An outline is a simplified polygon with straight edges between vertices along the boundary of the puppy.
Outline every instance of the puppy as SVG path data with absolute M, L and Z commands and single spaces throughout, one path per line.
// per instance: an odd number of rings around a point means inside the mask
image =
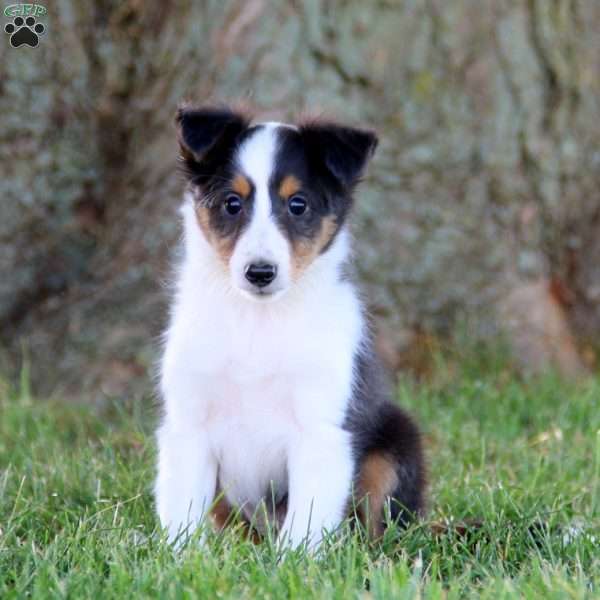
M 361 299 L 345 270 L 351 249 L 346 221 L 353 203 L 353 192 L 378 141 L 373 132 L 329 123 L 313 122 L 297 125 L 274 123 L 253 124 L 244 116 L 227 108 L 182 107 L 176 118 L 187 189 L 182 210 L 185 242 L 161 365 L 160 387 L 165 415 L 157 433 L 159 456 L 155 492 L 159 518 L 172 540 L 191 532 L 210 512 L 220 526 L 234 508 L 260 532 L 269 521 L 288 544 L 318 546 L 325 531 L 334 530 L 349 513 L 358 515 L 375 537 L 381 534 L 388 517 L 403 524 L 422 510 L 424 499 L 424 470 L 419 432 L 411 419 L 389 400 L 382 386 Z

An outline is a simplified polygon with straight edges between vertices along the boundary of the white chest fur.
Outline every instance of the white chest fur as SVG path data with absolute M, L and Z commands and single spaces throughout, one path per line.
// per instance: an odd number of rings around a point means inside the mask
M 296 433 L 297 428 L 289 383 L 278 377 L 267 377 L 244 384 L 226 379 L 214 383 L 215 396 L 209 403 L 209 418 L 206 429 L 218 466 L 218 483 L 231 504 L 242 507 L 248 517 L 253 514 L 262 497 L 269 498 L 272 492 L 279 500 L 287 491 L 287 476 L 286 461 L 288 446 Z

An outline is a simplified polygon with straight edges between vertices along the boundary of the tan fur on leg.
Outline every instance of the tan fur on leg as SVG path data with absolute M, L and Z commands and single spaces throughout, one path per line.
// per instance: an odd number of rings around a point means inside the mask
M 384 506 L 387 498 L 391 495 L 398 484 L 398 478 L 394 464 L 391 458 L 380 452 L 374 452 L 366 456 L 360 468 L 357 486 L 357 497 L 359 504 L 358 513 L 361 521 L 373 539 L 380 537 L 383 533 Z

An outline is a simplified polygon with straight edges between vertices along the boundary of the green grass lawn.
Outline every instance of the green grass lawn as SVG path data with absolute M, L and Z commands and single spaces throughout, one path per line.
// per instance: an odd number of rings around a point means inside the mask
M 358 532 L 342 532 L 315 558 L 296 551 L 279 556 L 273 544 L 252 545 L 233 528 L 222 535 L 212 535 L 202 550 L 192 543 L 175 555 L 162 538 L 154 516 L 151 492 L 154 450 L 151 432 L 157 415 L 152 401 L 118 402 L 94 409 L 31 398 L 24 384 L 20 391 L 0 387 L 0 597 L 130 598 L 135 597 L 218 598 L 513 598 L 600 598 L 600 379 L 572 386 L 552 376 L 524 382 L 496 361 L 476 365 L 466 362 L 459 369 L 441 365 L 438 375 L 426 384 L 405 383 L 398 388 L 398 400 L 416 415 L 424 429 L 430 468 L 430 512 L 428 518 L 406 532 L 390 531 L 380 543 L 368 545 Z M 482 520 L 482 525 L 463 534 L 451 524 L 473 518 Z M 433 534 L 433 523 L 450 523 L 444 533 Z

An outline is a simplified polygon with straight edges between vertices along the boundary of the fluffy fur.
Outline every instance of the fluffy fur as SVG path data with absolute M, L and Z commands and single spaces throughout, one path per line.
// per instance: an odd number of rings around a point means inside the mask
M 378 141 L 372 132 L 325 123 L 312 123 L 296 126 L 274 123 L 252 125 L 247 118 L 228 109 L 183 107 L 177 116 L 182 165 L 188 184 L 182 209 L 185 243 L 161 367 L 160 391 L 164 402 L 164 419 L 157 433 L 159 453 L 156 499 L 159 516 L 171 539 L 192 531 L 211 510 L 219 525 L 225 521 L 229 507 L 236 507 L 260 532 L 267 518 L 279 532 L 279 537 L 294 546 L 307 542 L 313 548 L 350 513 L 357 512 L 375 536 L 382 533 L 387 505 L 391 518 L 404 522 L 423 508 L 424 470 L 418 431 L 412 421 L 388 399 L 381 384 L 361 301 L 344 268 L 349 259 L 349 238 L 345 223 L 353 201 L 352 193 Z

